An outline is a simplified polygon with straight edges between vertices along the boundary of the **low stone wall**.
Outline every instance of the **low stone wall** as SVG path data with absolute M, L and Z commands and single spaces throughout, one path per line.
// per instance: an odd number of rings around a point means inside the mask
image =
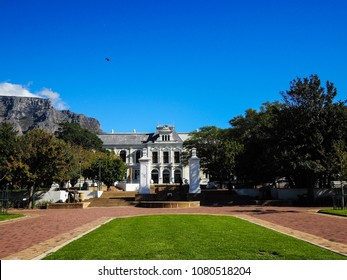
M 84 203 L 80 202 L 78 203 L 57 203 L 47 204 L 47 209 L 74 209 L 85 208 Z
M 193 208 L 200 207 L 200 201 L 140 201 L 137 206 L 139 207 L 152 208 Z
M 122 189 L 125 191 L 138 191 L 139 189 L 139 184 L 137 183 L 132 183 L 120 182 L 117 184 L 117 188 Z
M 97 186 L 89 186 L 88 189 L 88 191 L 98 191 L 99 189 L 99 187 Z M 103 185 L 101 187 L 101 191 L 107 191 L 107 186 Z

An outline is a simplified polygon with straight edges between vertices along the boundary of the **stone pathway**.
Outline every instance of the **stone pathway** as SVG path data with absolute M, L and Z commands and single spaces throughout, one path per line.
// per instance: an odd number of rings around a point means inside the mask
M 342 254 L 347 255 L 347 218 L 318 214 L 316 213 L 317 209 L 311 208 L 244 206 L 229 206 L 225 207 L 203 207 L 183 209 L 140 208 L 134 207 L 91 208 L 79 209 L 49 210 L 20 210 L 10 212 L 22 213 L 28 215 L 24 218 L 8 221 L 0 222 L 0 260 L 20 260 L 41 259 L 48 253 L 54 251 L 68 243 L 72 240 L 76 239 L 113 218 L 131 216 L 157 214 L 208 214 L 236 216 L 243 219 L 298 238 Z

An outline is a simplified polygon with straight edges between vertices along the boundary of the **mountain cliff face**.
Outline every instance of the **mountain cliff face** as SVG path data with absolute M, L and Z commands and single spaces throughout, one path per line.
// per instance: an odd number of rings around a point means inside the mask
M 66 122 L 77 122 L 84 128 L 96 134 L 102 133 L 99 121 L 93 118 L 89 118 L 82 114 L 77 114 L 68 110 L 58 111 L 52 105 L 49 99 L 28 97 L 0 96 L 0 122 L 4 122 L 4 121 L 12 123 L 19 134 L 23 134 L 35 128 L 41 128 L 49 132 L 54 133 L 59 127 L 59 123 Z

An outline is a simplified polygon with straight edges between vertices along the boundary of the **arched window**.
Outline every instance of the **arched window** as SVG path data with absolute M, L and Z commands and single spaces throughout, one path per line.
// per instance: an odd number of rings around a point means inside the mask
M 174 182 L 178 184 L 182 182 L 181 170 L 175 170 L 174 173 Z
M 163 170 L 163 183 L 165 184 L 169 184 L 170 182 L 170 171 L 168 169 L 164 169 L 166 170 Z
M 136 152 L 136 163 L 139 163 L 139 159 L 141 158 L 141 152 L 142 151 L 138 150 Z
M 120 155 L 119 153 L 121 159 L 122 159 L 123 162 L 126 162 L 126 156 L 127 154 L 125 150 L 120 151 Z
M 152 169 L 151 176 L 151 180 L 152 180 L 154 184 L 158 184 L 159 182 L 159 174 L 158 170 L 154 169 L 153 171 Z

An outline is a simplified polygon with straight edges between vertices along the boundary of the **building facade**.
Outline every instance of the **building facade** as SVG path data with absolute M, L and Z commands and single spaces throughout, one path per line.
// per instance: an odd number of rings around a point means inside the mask
M 150 160 L 150 165 L 151 183 L 156 184 L 179 184 L 186 181 L 189 177 L 189 167 L 183 163 L 182 157 L 183 153 L 183 143 L 188 137 L 188 133 L 177 133 L 174 126 L 164 125 L 158 125 L 155 132 L 151 133 L 138 133 L 135 131 L 131 133 L 115 133 L 98 135 L 103 142 L 103 147 L 119 156 L 127 165 L 127 176 L 126 181 L 131 184 L 135 184 L 139 183 L 140 177 L 140 165 L 139 160 L 142 156 L 145 148 L 147 156 Z

